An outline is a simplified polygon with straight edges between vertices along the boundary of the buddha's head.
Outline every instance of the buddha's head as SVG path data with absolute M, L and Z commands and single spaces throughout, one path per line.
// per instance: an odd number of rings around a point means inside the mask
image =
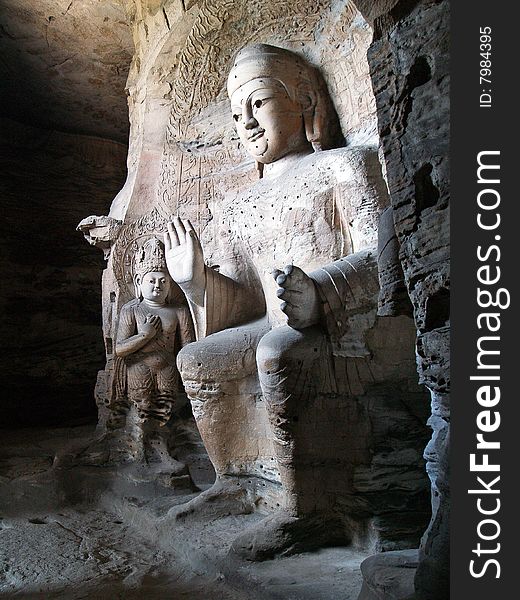
M 137 297 L 157 304 L 166 304 L 169 300 L 169 295 L 172 288 L 172 281 L 167 269 L 166 264 L 163 245 L 157 238 L 152 237 L 140 248 L 136 254 L 134 264 L 134 280 Z
M 341 145 L 338 119 L 320 73 L 300 56 L 288 50 L 264 44 L 255 44 L 242 49 L 237 55 L 229 75 L 227 87 L 233 116 L 238 133 L 247 151 L 258 163 L 269 164 L 289 155 L 299 153 L 310 153 L 314 150 L 327 149 Z

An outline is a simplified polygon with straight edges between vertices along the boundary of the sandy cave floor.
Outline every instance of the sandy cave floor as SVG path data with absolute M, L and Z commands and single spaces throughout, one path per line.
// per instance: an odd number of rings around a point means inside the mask
M 105 493 L 103 502 L 98 502 L 96 493 L 88 493 L 94 479 L 91 473 L 83 480 L 86 494 L 78 495 L 68 483 L 78 476 L 75 470 L 66 475 L 66 485 L 56 479 L 52 466 L 56 450 L 69 442 L 92 434 L 92 428 L 24 430 L 3 433 L 0 451 L 0 598 L 128 599 L 251 600 L 356 600 L 361 586 L 360 563 L 366 556 L 349 548 L 335 548 L 257 563 L 241 563 L 225 570 L 226 560 L 212 562 L 210 557 L 219 553 L 226 544 L 252 517 L 234 517 L 215 521 L 203 530 L 197 528 L 172 534 L 169 545 L 147 536 L 147 522 L 153 522 L 159 506 L 169 506 L 183 502 L 190 498 L 164 496 L 149 502 L 120 502 Z M 69 490 L 64 495 L 62 486 Z
M 113 515 L 101 510 L 70 509 L 58 513 L 26 519 L 16 518 L 3 519 L 0 534 L 0 598 L 60 598 L 81 599 L 85 598 L 114 599 L 133 598 L 153 599 L 166 598 L 202 600 L 241 600 L 247 596 L 229 589 L 225 583 L 193 572 L 175 562 L 167 553 L 157 550 L 150 544 L 140 539 L 125 525 Z

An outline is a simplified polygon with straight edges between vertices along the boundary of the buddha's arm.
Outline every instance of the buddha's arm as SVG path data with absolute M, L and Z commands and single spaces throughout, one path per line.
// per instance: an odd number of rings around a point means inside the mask
M 364 339 L 365 333 L 372 325 L 376 316 L 379 287 L 376 252 L 372 250 L 363 250 L 329 264 L 311 273 L 310 276 L 316 284 L 322 305 L 322 322 L 339 352 L 349 356 L 361 356 L 368 352 Z
M 229 265 L 229 277 L 205 265 L 203 250 L 199 239 L 189 220 L 182 221 L 176 216 L 168 225 L 168 230 L 165 234 L 165 257 L 169 273 L 184 293 L 189 305 L 195 327 L 196 338 L 201 339 L 220 330 L 242 323 L 265 312 L 265 301 L 253 292 L 243 269 L 237 268 L 239 252 L 235 253 Z
M 337 175 L 337 182 L 334 197 L 335 209 L 340 221 L 343 234 L 346 242 L 345 253 L 353 253 L 365 249 L 377 247 L 379 222 L 380 215 L 389 204 L 388 192 L 382 173 L 376 149 L 357 147 L 345 152 L 343 159 L 343 169 Z
M 195 326 L 197 339 L 201 339 L 211 334 L 247 321 L 261 315 L 265 310 L 263 299 L 256 298 L 247 285 L 239 283 L 232 278 L 205 266 L 205 282 L 204 291 L 199 302 L 195 302 L 188 298 L 190 308 Z
M 178 316 L 178 333 L 180 341 L 181 347 L 183 347 L 189 343 L 195 341 L 195 335 L 189 310 L 183 307 L 184 308 L 179 308 L 177 312 Z

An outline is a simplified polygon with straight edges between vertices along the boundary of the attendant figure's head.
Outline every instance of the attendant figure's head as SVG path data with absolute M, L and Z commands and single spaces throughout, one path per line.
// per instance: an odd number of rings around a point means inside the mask
M 242 49 L 237 55 L 229 75 L 227 87 L 237 131 L 248 153 L 260 164 L 269 164 L 292 154 L 304 154 L 341 146 L 343 141 L 337 116 L 327 91 L 326 85 L 318 70 L 298 55 L 288 50 L 264 44 L 255 44 Z
M 161 305 L 167 304 L 170 299 L 170 292 L 172 288 L 172 281 L 167 269 L 164 252 L 164 246 L 157 238 L 152 237 L 140 248 L 136 254 L 134 264 L 134 281 L 136 290 L 136 294 L 139 299 Z

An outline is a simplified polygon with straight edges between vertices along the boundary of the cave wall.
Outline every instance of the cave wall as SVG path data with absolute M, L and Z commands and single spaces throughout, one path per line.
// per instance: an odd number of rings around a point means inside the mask
M 133 44 L 123 4 L 120 0 L 3 0 L 0 5 L 0 95 L 2 116 L 41 128 L 95 136 L 127 143 L 128 135 L 127 105 L 124 89 L 133 50 Z
M 416 576 L 416 600 L 438 600 L 449 598 L 449 442 L 450 420 L 449 388 L 450 378 L 449 328 L 450 324 L 449 301 L 450 288 L 449 189 L 449 1 L 427 1 L 411 2 L 403 0 L 392 5 L 387 3 L 359 3 L 366 15 L 373 11 L 374 37 L 368 55 L 377 106 L 380 138 L 387 175 L 396 231 L 401 247 L 400 256 L 417 328 L 417 362 L 419 378 L 430 390 L 432 403 L 429 423 L 433 431 L 432 439 L 424 451 L 432 486 L 432 519 L 421 543 L 419 567 Z
M 5 343 L 1 363 L 3 397 L 0 410 L 0 426 L 17 426 L 49 423 L 61 425 L 95 415 L 92 387 L 103 360 L 103 344 L 100 332 L 101 308 L 99 285 L 104 264 L 102 256 L 87 247 L 80 233 L 75 231 L 78 221 L 90 210 L 106 214 L 111 201 L 124 182 L 129 123 L 125 86 L 134 46 L 123 4 L 118 0 L 6 0 L 0 4 L 0 153 L 3 216 L 1 230 L 3 284 L 0 301 L 5 314 L 1 329 Z
M 87 211 L 106 212 L 112 199 L 124 182 L 127 146 L 105 139 L 36 128 L 5 118 L 0 121 L 0 146 L 2 217 L 0 222 L 1 280 L 0 304 L 3 317 L 2 322 L 3 349 L 0 365 L 2 400 L 0 404 L 0 427 L 77 423 L 87 418 L 95 419 L 93 388 L 97 370 L 103 365 L 103 345 L 100 322 L 101 309 L 100 286 L 101 272 L 104 266 L 103 256 L 88 246 L 75 226 Z

